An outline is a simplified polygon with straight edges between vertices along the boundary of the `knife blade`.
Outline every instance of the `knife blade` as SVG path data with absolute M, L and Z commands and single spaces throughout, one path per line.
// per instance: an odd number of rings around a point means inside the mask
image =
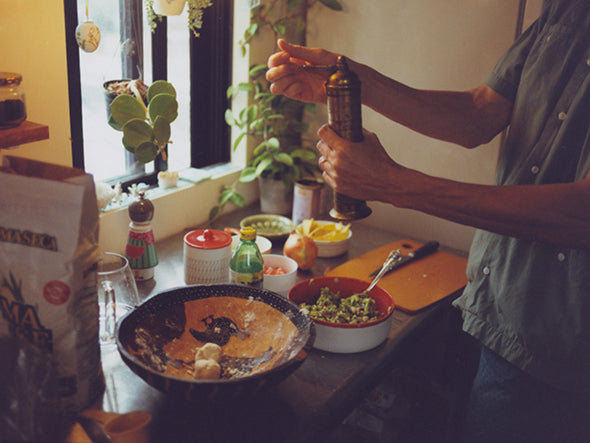
M 435 241 L 430 241 L 426 243 L 426 244 L 404 256 L 393 265 L 390 270 L 385 273 L 387 274 L 403 266 L 408 263 L 428 255 L 436 251 L 439 247 L 439 242 Z M 374 276 L 381 270 L 381 266 L 369 274 L 370 278 Z

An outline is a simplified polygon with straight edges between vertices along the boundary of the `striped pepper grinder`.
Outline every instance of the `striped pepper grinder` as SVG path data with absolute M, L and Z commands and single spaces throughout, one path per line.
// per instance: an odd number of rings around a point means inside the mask
M 146 198 L 144 192 L 140 192 L 138 200 L 129 205 L 128 211 L 131 221 L 129 225 L 129 232 L 125 251 L 125 255 L 133 272 L 136 281 L 150 280 L 154 275 L 154 268 L 158 263 L 158 259 L 155 246 L 155 241 L 150 222 L 153 218 L 154 212 L 154 206 L 150 200 Z

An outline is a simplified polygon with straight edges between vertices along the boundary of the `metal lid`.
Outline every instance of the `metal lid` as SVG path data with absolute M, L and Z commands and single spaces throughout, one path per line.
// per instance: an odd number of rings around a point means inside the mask
M 5 72 L 0 72 L 0 86 L 4 85 L 13 84 L 18 85 L 21 83 L 22 79 L 22 75 L 17 73 Z
M 230 245 L 232 241 L 231 235 L 222 231 L 211 229 L 198 229 L 200 230 L 195 230 L 188 233 L 184 236 L 184 241 L 188 246 L 200 249 L 218 249 L 226 247 Z

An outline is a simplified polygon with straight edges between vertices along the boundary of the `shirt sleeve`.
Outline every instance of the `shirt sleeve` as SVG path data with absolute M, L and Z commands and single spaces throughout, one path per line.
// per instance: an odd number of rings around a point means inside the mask
M 485 80 L 485 83 L 496 92 L 511 101 L 514 101 L 519 85 L 523 68 L 529 53 L 537 38 L 542 28 L 542 23 L 545 18 L 545 12 L 519 36 L 497 63 L 492 71 Z

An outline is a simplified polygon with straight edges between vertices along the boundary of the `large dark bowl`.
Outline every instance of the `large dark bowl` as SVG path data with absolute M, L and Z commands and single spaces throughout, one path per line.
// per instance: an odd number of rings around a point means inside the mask
M 311 349 L 315 338 L 315 328 L 312 321 L 294 303 L 272 292 L 240 285 L 224 284 L 188 286 L 172 289 L 153 296 L 122 318 L 117 331 L 117 345 L 121 357 L 134 372 L 156 389 L 191 400 L 226 400 L 254 392 L 283 380 L 301 365 Z M 218 380 L 196 379 L 190 375 L 196 349 L 208 342 L 216 343 L 222 348 L 223 356 L 220 362 L 222 373 Z

